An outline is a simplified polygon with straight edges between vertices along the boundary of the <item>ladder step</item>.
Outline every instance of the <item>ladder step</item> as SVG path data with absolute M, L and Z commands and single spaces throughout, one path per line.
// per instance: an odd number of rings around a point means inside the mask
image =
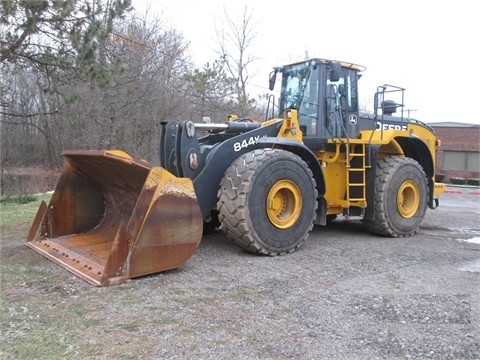
M 350 147 L 350 144 L 346 144 L 346 149 L 347 157 L 346 155 L 347 179 L 347 198 L 351 206 L 364 206 L 366 201 L 366 169 L 372 167 L 366 164 L 366 148 L 364 144 L 360 145 L 360 147 L 356 146 Z M 356 165 L 352 167 L 351 162 L 354 159 L 359 159 Z M 361 196 L 363 197 L 350 197 L 351 195 Z M 361 152 L 355 152 L 355 150 L 359 151 Z M 359 161 L 362 164 L 358 164 Z
M 363 198 L 350 198 L 349 201 L 352 202 L 357 202 L 364 201 L 367 199 Z

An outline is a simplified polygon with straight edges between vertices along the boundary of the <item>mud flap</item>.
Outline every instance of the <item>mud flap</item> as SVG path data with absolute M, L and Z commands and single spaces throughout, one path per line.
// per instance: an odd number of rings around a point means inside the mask
M 49 204 L 43 202 L 40 206 L 27 238 L 27 246 L 93 285 L 100 286 L 124 283 L 130 279 L 175 268 L 185 263 L 195 252 L 201 240 L 203 221 L 191 180 L 187 178 L 177 178 L 162 167 L 155 167 L 145 162 L 133 159 L 128 154 L 118 151 L 67 151 L 62 154 L 66 160 L 66 164 Z

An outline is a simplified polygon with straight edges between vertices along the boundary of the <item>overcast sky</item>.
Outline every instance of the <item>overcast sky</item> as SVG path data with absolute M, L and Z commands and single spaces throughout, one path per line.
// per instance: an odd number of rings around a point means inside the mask
M 215 24 L 219 27 L 226 12 L 231 19 L 241 22 L 244 6 L 253 12 L 252 23 L 256 24 L 257 34 L 251 50 L 259 59 L 255 64 L 255 78 L 252 84 L 251 94 L 265 92 L 268 85 L 268 75 L 273 67 L 305 59 L 305 55 L 350 62 L 367 67 L 360 82 L 361 101 L 369 110 L 372 106 L 372 99 L 377 87 L 383 84 L 390 84 L 405 88 L 405 109 L 410 110 L 410 116 L 425 122 L 459 122 L 480 124 L 480 62 L 479 47 L 480 23 L 475 1 L 465 0 L 450 1 L 394 0 L 294 1 L 281 2 L 266 0 L 132 0 L 133 5 L 140 13 L 150 4 L 150 14 L 156 14 L 166 23 L 176 28 L 190 43 L 190 53 L 200 67 L 208 61 L 216 59 Z

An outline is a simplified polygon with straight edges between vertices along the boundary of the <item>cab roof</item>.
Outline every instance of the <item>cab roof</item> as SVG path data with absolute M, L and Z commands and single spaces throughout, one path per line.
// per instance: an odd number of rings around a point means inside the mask
M 336 62 L 340 63 L 342 67 L 347 68 L 353 69 L 358 71 L 361 72 L 365 71 L 367 69 L 364 66 L 352 63 L 343 61 L 325 59 L 321 58 L 313 58 L 302 61 L 301 61 L 287 65 L 287 66 L 309 62 L 313 62 L 327 64 L 334 62 Z

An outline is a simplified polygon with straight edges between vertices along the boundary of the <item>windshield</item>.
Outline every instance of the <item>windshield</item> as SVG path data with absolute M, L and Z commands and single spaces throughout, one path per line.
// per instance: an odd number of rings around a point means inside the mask
M 297 109 L 299 122 L 304 136 L 316 136 L 318 125 L 318 114 L 319 78 L 320 67 L 312 65 L 312 63 L 304 62 L 306 63 L 297 64 L 283 68 L 282 77 L 282 83 L 279 113 L 280 117 L 286 108 Z
M 280 105 L 280 114 L 287 108 L 297 109 L 298 110 L 301 104 L 305 89 L 310 76 L 311 70 L 307 63 L 301 63 L 303 64 L 294 65 L 283 69 L 281 94 Z

